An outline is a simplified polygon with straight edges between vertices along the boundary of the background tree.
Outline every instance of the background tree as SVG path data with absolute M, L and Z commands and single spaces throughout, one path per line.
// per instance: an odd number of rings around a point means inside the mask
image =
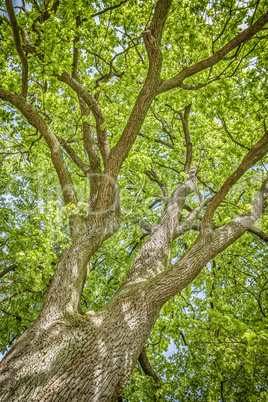
M 1 290 L 1 342 L 4 351 L 20 336 L 1 364 L 0 401 L 39 401 L 66 400 L 114 401 L 123 397 L 132 401 L 166 399 L 194 401 L 198 398 L 210 401 L 232 399 L 265 400 L 267 377 L 267 268 L 266 264 L 267 218 L 265 214 L 268 185 L 266 169 L 268 144 L 266 123 L 267 107 L 266 24 L 268 17 L 264 2 L 212 2 L 142 1 L 100 2 L 36 1 L 16 3 L 1 1 L 1 146 Z

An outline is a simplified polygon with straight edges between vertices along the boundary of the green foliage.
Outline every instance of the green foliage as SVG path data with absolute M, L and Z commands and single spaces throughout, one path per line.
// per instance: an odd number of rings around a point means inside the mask
M 155 226 L 165 203 L 158 196 L 161 191 L 156 181 L 152 181 L 146 173 L 153 169 L 170 194 L 178 183 L 186 178 L 184 171 L 186 145 L 179 114 L 187 105 L 192 104 L 189 127 L 193 149 L 193 159 L 199 162 L 198 187 L 205 199 L 211 197 L 241 162 L 246 153 L 262 135 L 267 113 L 267 40 L 258 37 L 244 44 L 236 58 L 219 62 L 209 71 L 205 70 L 187 81 L 188 86 L 212 81 L 201 89 L 192 91 L 177 89 L 159 96 L 153 101 L 136 142 L 122 166 L 119 177 L 122 208 L 122 223 L 119 231 L 101 246 L 91 261 L 94 267 L 89 276 L 82 295 L 82 310 L 98 310 L 111 298 L 126 275 L 148 233 L 139 224 L 142 220 Z M 147 354 L 161 382 L 160 388 L 136 366 L 123 395 L 129 401 L 153 401 L 162 396 L 163 400 L 184 401 L 267 401 L 268 330 L 267 325 L 267 248 L 261 240 L 247 234 L 209 263 L 191 285 L 164 306 L 147 344 Z M 81 139 L 82 118 L 74 92 L 56 78 L 65 70 L 72 72 L 73 41 L 78 35 L 80 39 L 74 46 L 79 50 L 79 77 L 85 88 L 97 96 L 106 121 L 110 148 L 118 141 L 147 73 L 148 62 L 141 34 L 149 22 L 154 1 L 129 1 L 118 8 L 94 17 L 90 16 L 117 3 L 112 1 L 72 1 L 64 0 L 43 24 L 35 21 L 45 6 L 42 2 L 28 2 L 26 10 L 16 9 L 18 24 L 29 32 L 31 41 L 36 45 L 36 53 L 29 55 L 29 93 L 38 95 L 34 105 L 50 125 L 54 133 L 70 144 L 83 161 L 88 160 Z M 0 344 L 4 352 L 37 317 L 61 252 L 69 244 L 68 213 L 64 208 L 57 177 L 53 169 L 48 148 L 43 139 L 13 107 L 1 102 L 0 144 L 1 148 L 0 223 L 1 235 L 0 272 L 13 267 L 1 280 L 0 329 Z M 257 19 L 264 11 L 265 1 L 259 1 L 255 12 L 255 2 L 209 1 L 184 1 L 175 1 L 167 22 L 163 38 L 163 79 L 171 78 L 179 71 L 209 56 L 223 46 L 242 29 L 250 25 L 253 13 Z M 267 159 L 250 168 L 217 209 L 214 219 L 215 226 L 223 225 L 237 215 L 251 210 L 251 203 L 267 170 Z M 20 93 L 20 61 L 15 48 L 10 26 L 3 19 L 0 34 L 0 87 L 15 93 Z M 79 202 L 84 205 L 89 195 L 89 184 L 65 153 L 64 158 L 72 175 Z M 173 243 L 171 262 L 176 261 L 195 241 L 197 233 L 191 230 Z M 187 198 L 188 208 L 198 205 L 200 195 L 195 194 Z M 258 224 L 267 233 L 268 223 L 265 215 Z M 95 128 L 94 118 L 91 113 L 86 119 Z M 76 22 L 79 16 L 85 20 L 79 27 Z M 113 62 L 112 76 L 107 78 Z M 44 55 L 43 61 L 38 56 L 38 51 Z M 183 218 L 189 213 L 185 208 Z

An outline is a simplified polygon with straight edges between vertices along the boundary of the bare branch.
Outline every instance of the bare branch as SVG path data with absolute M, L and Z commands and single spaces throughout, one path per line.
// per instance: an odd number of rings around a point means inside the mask
M 112 193 L 111 182 L 108 177 L 116 178 L 123 162 L 127 156 L 139 133 L 150 105 L 156 94 L 160 81 L 160 73 L 162 64 L 161 43 L 161 38 L 164 25 L 173 0 L 158 0 L 152 22 L 148 30 L 143 33 L 143 36 L 149 58 L 149 71 L 145 83 L 138 96 L 124 130 L 115 147 L 111 150 L 101 185 L 100 190 L 100 195 L 96 206 L 97 210 L 104 210 L 112 198 Z
M 92 127 L 87 120 L 83 120 L 82 131 L 83 129 L 83 140 L 85 149 L 88 155 L 91 173 L 90 177 L 91 191 L 91 202 L 95 201 L 98 190 L 102 172 L 101 167 L 100 160 L 97 148 L 95 144 L 93 132 Z M 79 103 L 80 105 L 80 109 L 83 117 L 89 116 L 90 110 L 82 98 L 81 97 Z
M 167 201 L 159 223 L 155 225 L 149 237 L 142 247 L 123 283 L 122 286 L 141 282 L 157 276 L 167 269 L 167 265 L 169 260 L 170 251 L 176 230 L 178 220 L 184 207 L 187 196 L 193 192 L 196 188 L 196 177 L 197 169 L 196 167 L 192 167 L 189 172 L 189 178 L 183 182 L 179 183 Z M 199 213 L 197 209 L 194 213 L 195 214 Z M 158 247 L 154 247 L 157 243 Z
M 21 95 L 26 98 L 28 89 L 28 63 L 27 58 L 23 51 L 20 38 L 19 29 L 16 18 L 12 2 L 12 0 L 6 0 L 6 5 L 9 17 L 11 24 L 13 35 L 14 40 L 16 49 L 21 61 L 22 69 L 22 86 Z
M 179 223 L 175 229 L 173 235 L 173 240 L 180 236 L 186 232 L 193 229 L 194 230 L 198 230 L 198 232 L 201 228 L 201 221 L 197 221 L 196 219 L 198 215 L 201 211 L 207 204 L 210 200 L 206 200 L 202 202 L 189 214 L 189 215 L 186 219 Z
M 156 80 L 159 81 L 162 64 L 161 39 L 164 26 L 166 21 L 169 10 L 172 4 L 172 0 L 158 0 L 156 6 L 153 18 L 151 24 L 147 30 L 142 33 L 142 36 L 144 40 L 149 60 L 149 69 L 148 76 L 154 75 Z
M 109 164 L 111 165 L 113 172 L 112 176 L 117 175 L 123 161 L 126 157 L 134 142 L 139 132 L 150 105 L 155 96 L 157 88 L 159 84 L 161 67 L 162 67 L 161 41 L 162 33 L 167 16 L 173 0 L 158 0 L 152 22 L 148 30 L 142 33 L 145 43 L 149 59 L 149 69 L 145 84 L 142 89 L 136 101 L 131 114 L 124 130 L 118 142 L 111 152 Z

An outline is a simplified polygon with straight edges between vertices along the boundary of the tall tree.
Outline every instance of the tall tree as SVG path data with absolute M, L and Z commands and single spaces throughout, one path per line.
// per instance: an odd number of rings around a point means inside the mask
M 133 400 L 152 400 L 170 395 L 164 381 L 172 382 L 171 374 L 157 375 L 148 358 L 147 351 L 157 360 L 162 337 L 176 342 L 181 354 L 188 351 L 188 361 L 180 360 L 189 374 L 174 370 L 181 386 L 174 394 L 181 400 L 192 400 L 201 395 L 208 400 L 220 400 L 244 392 L 245 383 L 239 377 L 254 374 L 259 384 L 248 389 L 249 395 L 265 396 L 263 388 L 266 344 L 264 295 L 268 285 L 258 242 L 267 242 L 265 209 L 268 195 L 268 178 L 266 172 L 266 155 L 268 151 L 266 65 L 267 50 L 266 27 L 268 16 L 264 1 L 181 2 L 172 0 L 103 2 L 35 1 L 17 3 L 7 0 L 1 3 L 1 112 L 2 178 L 2 288 L 1 313 L 8 324 L 2 324 L 2 343 L 9 346 L 23 332 L 1 362 L 0 401 L 111 401 L 122 400 L 121 394 L 137 362 L 149 378 L 155 396 L 146 396 L 145 388 L 132 396 Z M 203 364 L 199 358 L 207 345 L 217 374 L 210 376 L 214 388 L 209 391 L 196 372 Z M 250 292 L 257 309 L 248 325 L 249 304 L 241 302 L 241 311 L 233 310 L 232 288 Z M 243 347 L 258 363 L 252 367 L 242 360 Z M 139 384 L 139 372 L 135 371 L 124 395 L 131 395 L 132 384 Z M 200 300 L 188 292 L 193 291 L 202 289 Z M 197 325 L 195 312 L 201 304 Z M 219 297 L 222 293 L 225 301 L 221 304 Z M 231 362 L 234 373 L 228 372 Z M 168 346 L 163 339 L 162 350 Z M 237 380 L 235 389 L 230 385 Z

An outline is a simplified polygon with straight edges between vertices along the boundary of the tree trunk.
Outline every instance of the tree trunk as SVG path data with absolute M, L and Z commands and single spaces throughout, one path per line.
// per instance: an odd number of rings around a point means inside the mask
M 158 314 L 162 306 L 170 297 L 183 289 L 201 270 L 208 261 L 230 244 L 233 240 L 219 230 L 213 237 L 206 240 L 202 237 L 185 256 L 181 259 L 177 268 L 170 269 L 170 273 L 165 275 L 161 273 L 155 277 L 136 283 L 127 283 L 121 287 L 111 300 L 96 314 L 89 312 L 83 316 L 76 311 L 72 312 L 67 311 L 60 317 L 48 319 L 47 315 L 39 317 L 32 327 L 27 330 L 15 344 L 2 362 L 0 389 L 0 401 L 97 401 L 115 401 L 121 393 L 141 352 L 142 348 L 152 329 Z M 235 230 L 235 238 L 239 237 L 239 226 Z M 143 268 L 150 271 L 154 267 L 151 261 L 152 266 Z M 241 232 L 246 229 L 241 227 Z
M 256 220 L 264 210 L 268 193 L 268 179 L 262 186 L 253 204 L 253 212 L 235 218 L 227 224 L 211 232 L 207 231 L 199 236 L 195 243 L 180 260 L 168 268 L 169 254 L 173 236 L 178 231 L 176 225 L 182 204 L 187 196 L 194 189 L 194 178 L 191 178 L 179 185 L 170 197 L 159 223 L 141 249 L 125 280 L 117 292 L 98 313 L 90 312 L 83 315 L 76 310 L 83 285 L 85 264 L 89 256 L 109 232 L 101 230 L 102 237 L 98 238 L 95 229 L 93 238 L 100 239 L 89 243 L 87 236 L 76 239 L 62 257 L 48 293 L 42 312 L 37 320 L 18 340 L 3 360 L 0 373 L 0 401 L 97 401 L 116 401 L 124 387 L 147 339 L 153 327 L 158 314 L 163 304 L 190 283 L 199 273 L 204 265 L 240 237 Z M 68 285 L 68 278 L 63 277 L 65 272 L 70 276 L 74 287 Z M 66 291 L 62 298 L 56 295 L 58 282 L 60 292 Z
M 148 337 L 156 319 L 159 307 L 152 302 L 141 284 L 121 291 L 105 308 L 96 314 L 89 314 L 81 315 L 77 313 L 67 314 L 60 320 L 54 320 L 44 325 L 43 321 L 38 319 L 35 324 L 22 335 L 4 359 L 2 366 L 0 388 L 0 401 L 115 401 L 124 387 L 137 360 L 144 343 Z

